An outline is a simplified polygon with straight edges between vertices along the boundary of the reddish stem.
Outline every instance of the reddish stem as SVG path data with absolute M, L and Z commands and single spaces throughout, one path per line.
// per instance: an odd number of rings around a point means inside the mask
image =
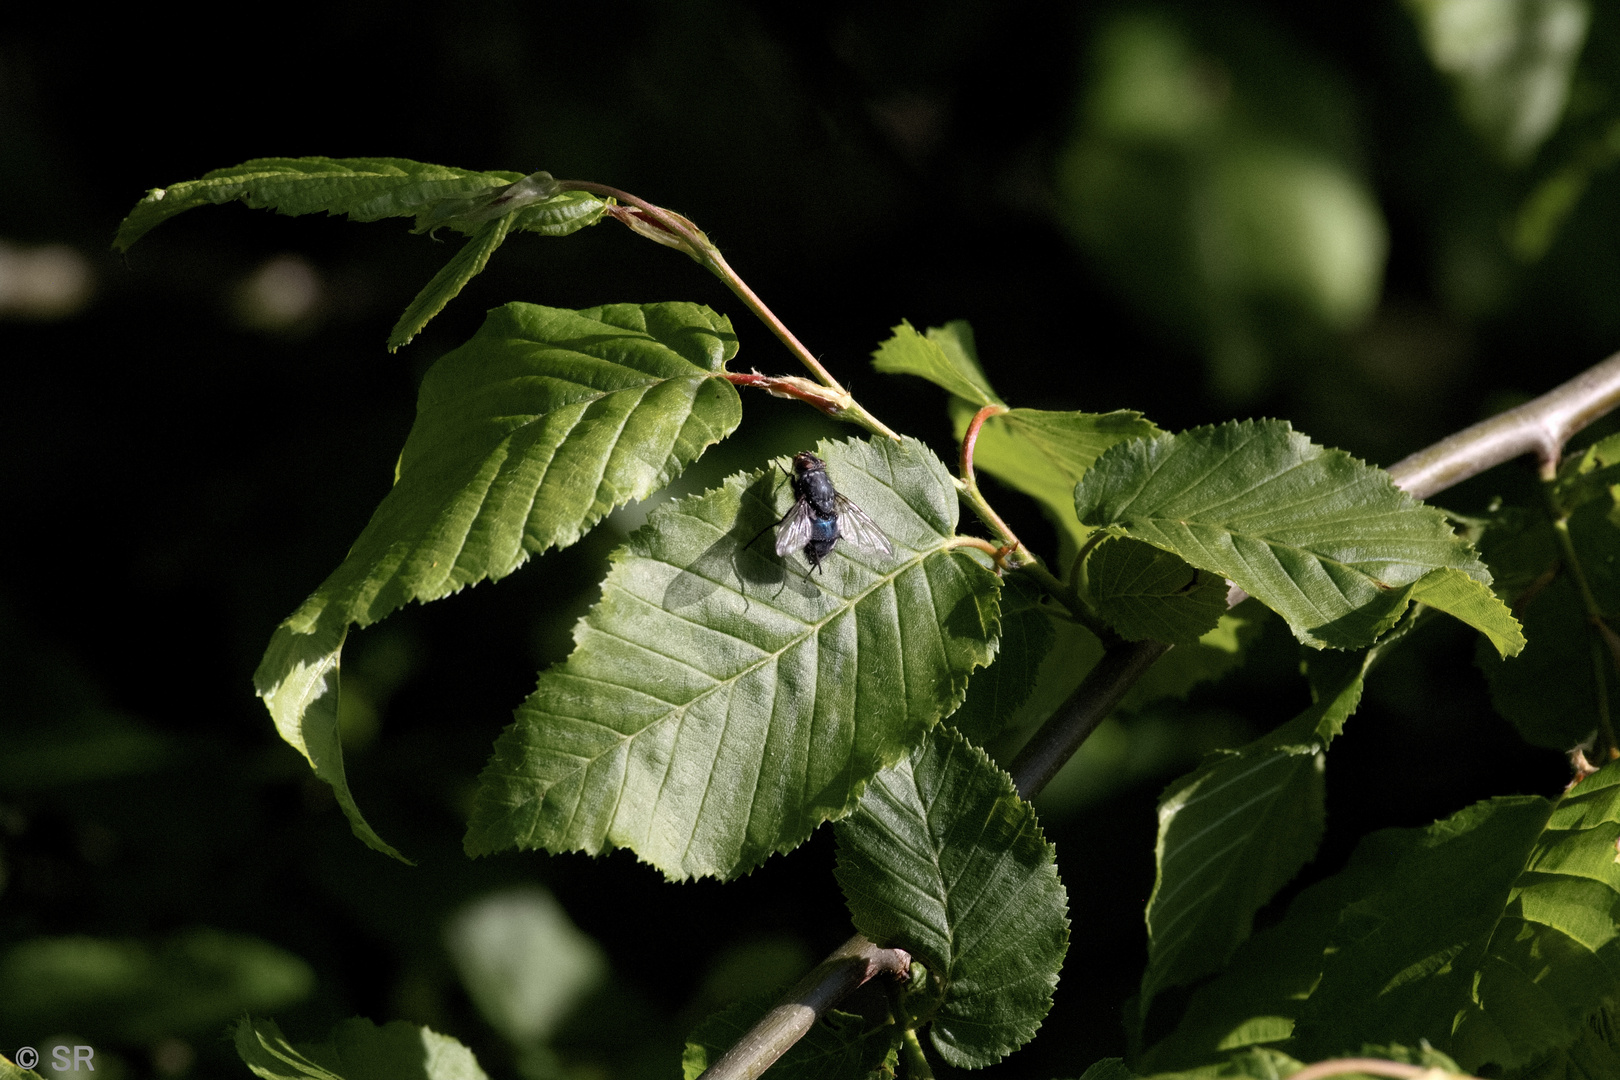
M 960 472 L 963 480 L 970 486 L 977 486 L 973 468 L 973 460 L 976 443 L 980 430 L 986 420 L 993 416 L 1009 412 L 1005 405 L 993 404 L 985 406 L 978 411 L 970 422 L 962 439 Z

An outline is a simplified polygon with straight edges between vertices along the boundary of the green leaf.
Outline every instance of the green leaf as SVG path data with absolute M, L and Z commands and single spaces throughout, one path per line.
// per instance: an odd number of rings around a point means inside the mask
M 292 1045 L 273 1021 L 244 1018 L 235 1027 L 234 1042 L 240 1058 L 261 1080 L 488 1080 L 471 1051 L 456 1039 L 404 1021 L 395 1021 L 379 1027 L 360 1017 L 338 1023 L 325 1043 Z
M 0 1013 L 13 1031 L 74 1031 L 132 1043 L 151 1044 L 170 1037 L 192 1038 L 214 1031 L 245 1011 L 278 1009 L 305 999 L 313 988 L 313 973 L 302 960 L 257 938 L 198 927 L 158 943 L 80 936 L 29 939 L 9 948 L 0 959 Z
M 1442 514 L 1399 491 L 1386 474 L 1339 451 L 1320 448 L 1281 421 L 1247 421 L 1121 444 L 1104 453 L 1075 489 L 1076 513 L 1084 526 L 1108 527 L 1177 554 L 1196 567 L 1226 577 L 1287 619 L 1297 638 L 1314 647 L 1358 648 L 1369 645 L 1394 624 L 1411 600 L 1410 586 L 1433 570 L 1450 567 L 1488 584 L 1490 575 L 1466 541 L 1455 534 Z
M 1159 435 L 1159 429 L 1136 412 L 1122 410 L 1109 413 L 1059 412 L 1031 409 L 1014 409 L 988 419 L 981 427 L 975 450 L 975 467 L 1035 499 L 1078 547 L 1093 530 L 1081 526 L 1074 516 L 1074 486 L 1106 450 L 1120 442 Z M 957 408 L 952 411 L 957 438 L 960 442 L 973 414 L 971 409 Z
M 1022 575 L 1010 575 L 1003 586 L 1001 604 L 1001 630 L 993 664 L 973 674 L 962 706 L 946 721 L 971 741 L 983 745 L 998 734 L 1029 699 L 1038 684 L 1041 665 L 1057 639 L 1049 616 L 1037 606 L 1038 590 Z
M 200 179 L 151 190 L 122 222 L 114 244 L 123 251 L 161 222 L 199 206 L 240 201 L 256 209 L 270 209 L 293 216 L 324 211 L 364 222 L 390 217 L 418 217 L 424 229 L 442 225 L 467 233 L 477 232 L 484 222 L 473 209 L 492 204 L 503 192 L 526 178 L 514 172 L 480 172 L 387 158 L 336 159 L 315 157 L 255 159 L 238 166 L 211 171 Z M 507 204 L 501 212 L 518 214 L 512 227 L 557 236 L 599 221 L 608 203 L 584 192 L 564 192 L 551 195 L 537 205 Z
M 1502 661 L 1480 642 L 1475 659 L 1487 678 L 1494 707 L 1531 743 L 1564 751 L 1586 740 L 1600 725 L 1606 702 L 1615 700 L 1613 660 L 1588 618 L 1587 609 L 1550 524 L 1540 515 L 1507 512 L 1499 516 L 1483 534 L 1481 546 L 1523 625 L 1528 644 L 1517 658 Z M 1620 616 L 1620 568 L 1614 563 L 1614 552 L 1620 551 L 1620 530 L 1601 501 L 1583 504 L 1568 520 L 1569 538 L 1585 574 L 1592 598 L 1612 628 Z
M 1325 813 L 1324 754 L 1328 744 L 1360 702 L 1365 662 L 1359 656 L 1351 663 L 1337 665 L 1336 678 L 1324 679 L 1313 705 L 1287 724 L 1243 749 L 1215 754 L 1197 770 L 1169 786 L 1158 807 L 1157 879 L 1145 913 L 1150 937 L 1149 960 L 1139 997 L 1139 1017 L 1145 1019 L 1156 995 L 1167 987 L 1186 984 L 1221 969 L 1250 933 L 1255 913 L 1314 856 L 1322 835 Z
M 929 328 L 925 336 L 920 334 L 906 320 L 893 328 L 890 337 L 872 354 L 874 369 L 884 373 L 912 375 L 934 383 L 977 407 L 1002 403 L 989 384 L 979 364 L 971 328 L 965 321 L 956 320 L 941 328 Z
M 1067 895 L 1057 873 L 1054 849 L 1042 834 L 1032 807 L 1017 796 L 1010 778 L 957 732 L 942 728 L 907 758 L 877 776 L 852 816 L 840 824 L 837 875 L 858 929 L 878 944 L 906 948 L 944 985 L 944 996 L 929 1031 L 935 1048 L 954 1066 L 969 1068 L 991 1065 L 1032 1038 L 1048 1010 L 1068 943 Z
M 1431 572 L 1409 587 L 1412 600 L 1445 612 L 1480 631 L 1483 637 L 1504 658 L 1519 655 L 1527 644 L 1520 623 L 1506 606 L 1486 584 L 1457 569 L 1448 567 Z
M 997 629 L 998 580 L 992 572 L 951 547 L 959 506 L 947 467 L 913 439 L 898 443 L 824 443 L 818 449 L 832 481 L 889 535 L 893 556 L 840 543 L 819 574 L 806 574 L 798 557 L 780 560 L 762 534 L 792 506 L 792 493 L 775 468 L 730 478 L 719 490 L 662 506 L 615 556 L 599 603 L 575 630 L 576 651 L 566 663 L 542 674 L 537 689 L 499 740 L 479 782 L 465 847 L 473 855 L 515 847 L 588 851 L 625 846 L 672 878 L 737 875 L 802 842 L 820 822 L 849 813 L 869 778 L 908 754 L 930 727 L 961 704 L 970 671 L 989 662 Z
M 422 381 L 417 417 L 400 457 L 396 481 L 339 568 L 277 630 L 254 678 L 281 734 L 333 788 L 357 835 L 375 849 L 397 856 L 362 819 L 346 786 L 337 734 L 338 658 L 349 626 L 372 624 L 407 602 L 435 600 L 481 580 L 501 578 L 547 547 L 570 545 L 615 507 L 657 491 L 740 422 L 740 404 L 735 388 L 718 376 L 736 348 L 729 320 L 695 304 L 609 305 L 577 312 L 514 303 L 493 310 L 472 340 L 441 358 Z
M 1281 1038 L 1297 1016 L 1289 1051 L 1305 1058 L 1330 1056 L 1372 1043 L 1414 1045 L 1425 1039 L 1472 1072 L 1527 1064 L 1580 1039 L 1586 1018 L 1620 991 L 1620 872 L 1614 849 L 1620 834 L 1620 765 L 1610 764 L 1555 803 L 1536 797 L 1500 798 L 1477 804 L 1427 828 L 1387 830 L 1366 837 L 1344 871 L 1304 891 L 1281 923 L 1245 944 L 1226 973 L 1195 993 L 1172 1053 L 1157 1047 L 1149 1056 L 1157 1064 L 1172 1064 L 1241 1045 L 1244 1037 Z
M 877 1080 L 895 1076 L 902 1030 L 889 1019 L 873 1023 L 858 1015 L 831 1010 L 769 1068 L 773 1080 L 859 1080 L 868 1076 Z M 707 1018 L 687 1037 L 682 1060 L 683 1080 L 695 1080 L 750 1030 L 776 1004 L 773 997 L 760 997 L 735 1003 Z
M 0 1080 L 45 1080 L 40 1074 L 32 1069 L 25 1069 L 18 1066 L 3 1054 L 0 1054 Z
M 1573 1044 L 1556 1050 L 1548 1056 L 1509 1074 L 1512 1080 L 1609 1080 L 1620 1075 L 1620 1038 L 1613 1006 L 1605 1006 L 1587 1019 L 1578 1038 Z
M 412 340 L 439 311 L 464 288 L 470 280 L 484 269 L 490 257 L 506 238 L 512 218 L 503 216 L 488 222 L 453 256 L 415 297 L 390 332 L 387 347 L 392 352 Z
M 1220 576 L 1192 568 L 1177 555 L 1128 538 L 1107 538 L 1086 557 L 1088 593 L 1102 616 L 1128 641 L 1152 639 L 1176 645 L 1196 645 L 1203 636 L 1215 629 L 1227 608 L 1227 585 Z

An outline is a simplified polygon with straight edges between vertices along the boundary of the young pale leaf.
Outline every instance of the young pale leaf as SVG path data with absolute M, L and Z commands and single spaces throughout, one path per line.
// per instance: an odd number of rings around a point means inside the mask
M 1456 535 L 1443 515 L 1400 492 L 1385 473 L 1339 451 L 1320 448 L 1279 420 L 1228 423 L 1116 446 L 1103 454 L 1075 488 L 1075 508 L 1082 525 L 1110 528 L 1178 554 L 1192 565 L 1227 578 L 1287 619 L 1297 638 L 1312 647 L 1358 648 L 1367 646 L 1396 622 L 1412 598 L 1408 588 L 1433 570 L 1450 567 L 1488 584 L 1491 576 L 1467 542 Z
M 576 650 L 565 664 L 546 672 L 499 741 L 479 781 L 465 846 L 471 855 L 518 847 L 597 852 L 607 846 L 627 847 L 672 878 L 739 875 L 803 841 L 820 822 L 847 814 L 870 778 L 908 753 L 929 728 L 960 705 L 970 671 L 989 662 L 997 632 L 997 577 L 951 545 L 959 509 L 948 469 L 918 442 L 827 443 L 818 448 L 832 482 L 887 532 L 893 555 L 841 542 L 818 574 L 807 574 L 799 557 L 778 558 L 763 534 L 788 511 L 794 497 L 777 469 L 733 477 L 715 492 L 665 505 L 616 553 L 599 603 L 575 629 Z
M 1041 832 L 1032 807 L 1017 796 L 1010 778 L 957 732 L 940 728 L 907 758 L 877 776 L 852 816 L 840 824 L 837 875 L 858 930 L 880 944 L 908 949 L 943 983 L 944 996 L 930 1028 L 932 1043 L 949 1063 L 969 1069 L 992 1064 L 1031 1039 L 1048 1011 L 1068 942 L 1067 896 L 1056 870 L 1054 850 Z
M 415 297 L 392 329 L 387 344 L 389 351 L 394 351 L 408 342 L 461 291 L 470 280 L 484 269 L 490 257 L 506 238 L 511 224 L 511 217 L 502 216 L 488 222 L 445 264 Z
M 795 1042 L 769 1070 L 773 1080 L 881 1080 L 895 1076 L 903 1030 L 889 1019 L 876 1023 L 857 1015 L 831 1009 L 820 1021 L 812 1025 L 804 1037 Z M 684 1080 L 695 1080 L 750 1030 L 775 1004 L 774 998 L 762 997 L 738 1002 L 708 1017 L 687 1037 L 681 1063 Z
M 1049 616 L 1036 605 L 1039 593 L 1024 575 L 1011 575 L 1003 586 L 1001 605 L 1001 630 L 994 663 L 972 675 L 963 705 L 948 718 L 948 723 L 973 742 L 983 745 L 999 733 L 1031 695 L 1038 684 L 1040 666 L 1057 639 Z
M 439 216 L 438 224 L 471 234 L 484 224 L 476 215 L 459 216 L 466 204 L 499 198 L 500 191 L 524 180 L 522 174 L 510 172 L 480 172 L 387 158 L 334 159 L 314 157 L 256 159 L 238 166 L 211 171 L 200 179 L 151 190 L 122 222 L 114 242 L 117 250 L 125 250 L 159 223 L 198 206 L 241 201 L 255 209 L 270 209 L 292 216 L 318 212 L 346 215 L 364 223 L 388 217 L 416 217 L 430 228 Z M 558 193 L 539 203 L 518 209 L 514 227 L 556 236 L 576 230 L 599 221 L 608 204 L 597 196 L 573 191 Z M 447 206 L 452 213 L 439 214 Z
M 1120 442 L 1159 435 L 1159 429 L 1136 412 L 1122 410 L 1104 414 L 1014 409 L 988 419 L 981 427 L 975 450 L 975 467 L 1035 499 L 1078 547 L 1092 530 L 1081 525 L 1074 516 L 1074 486 L 1104 451 Z M 962 438 L 974 411 L 958 406 L 951 411 L 958 441 Z
M 1241 749 L 1214 755 L 1200 768 L 1169 786 L 1158 808 L 1157 879 L 1146 909 L 1150 948 L 1139 999 L 1138 1023 L 1145 1019 L 1157 994 L 1168 987 L 1187 984 L 1222 968 L 1250 933 L 1255 913 L 1311 859 L 1321 839 L 1325 814 L 1323 774 L 1325 748 L 1360 701 L 1365 666 L 1358 657 L 1318 691 L 1316 703 L 1276 731 Z
M 939 328 L 929 328 L 925 336 L 918 333 L 907 320 L 893 328 L 891 338 L 882 343 L 872 355 L 874 368 L 880 372 L 911 375 L 925 379 L 972 404 L 975 408 L 1002 403 L 989 384 L 979 364 L 971 328 L 965 321 L 958 320 Z
M 1203 636 L 1216 628 L 1227 607 L 1227 585 L 1220 576 L 1195 569 L 1175 554 L 1129 538 L 1111 538 L 1098 545 L 1086 559 L 1089 593 L 1099 612 L 1121 636 L 1130 641 L 1152 639 L 1176 645 L 1196 645 Z
M 234 1041 L 239 1056 L 254 1074 L 265 1080 L 488 1080 L 471 1051 L 456 1039 L 404 1021 L 395 1021 L 379 1027 L 360 1017 L 337 1024 L 324 1044 L 290 1044 L 274 1021 L 244 1018 L 235 1026 Z
M 417 416 L 400 458 L 395 482 L 341 565 L 277 630 L 254 678 L 283 738 L 305 755 L 319 776 L 333 787 L 358 836 L 376 849 L 395 855 L 362 820 L 344 781 L 337 725 L 337 659 L 349 626 L 374 623 L 407 602 L 435 600 L 478 581 L 503 577 L 540 550 L 572 543 L 616 506 L 653 493 L 734 428 L 741 418 L 736 390 L 719 376 L 736 347 L 729 321 L 698 304 L 613 305 L 576 312 L 515 303 L 493 310 L 472 340 L 441 358 L 422 381 Z

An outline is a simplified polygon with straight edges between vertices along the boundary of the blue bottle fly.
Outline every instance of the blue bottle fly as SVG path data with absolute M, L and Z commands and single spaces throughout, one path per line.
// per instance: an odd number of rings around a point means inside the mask
M 796 502 L 777 525 L 775 551 L 781 558 L 802 549 L 812 568 L 819 571 L 823 560 L 830 554 L 839 539 L 845 539 L 861 547 L 892 555 L 891 543 L 869 516 L 854 503 L 836 491 L 826 473 L 825 462 L 807 451 L 794 455 L 791 483 Z

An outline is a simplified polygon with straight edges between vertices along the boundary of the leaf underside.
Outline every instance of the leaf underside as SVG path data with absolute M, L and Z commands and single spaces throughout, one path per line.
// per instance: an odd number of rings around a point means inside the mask
M 1068 941 L 1067 896 L 1056 870 L 1054 849 L 1041 832 L 1032 807 L 1017 796 L 1009 777 L 957 732 L 942 727 L 909 757 L 876 777 L 853 815 L 840 824 L 837 876 L 857 928 L 878 944 L 909 949 L 944 985 L 944 998 L 931 1023 L 931 1041 L 949 1063 L 966 1069 L 990 1065 L 1032 1038 L 1049 1009 Z
M 955 492 L 945 466 L 913 439 L 904 442 L 821 444 L 829 478 L 886 532 L 895 550 L 888 556 L 841 542 L 818 574 L 806 574 L 797 556 L 780 560 L 761 536 L 791 506 L 792 494 L 776 469 L 733 477 L 714 492 L 662 506 L 616 555 L 599 603 L 575 630 L 576 650 L 566 663 L 543 674 L 480 777 L 465 846 L 474 855 L 516 846 L 561 851 L 627 847 L 672 878 L 739 875 L 803 841 L 821 821 L 846 815 L 871 777 L 909 752 L 933 724 L 960 704 L 970 672 L 989 661 L 997 631 L 998 581 L 993 573 L 948 546 L 958 518 Z
M 372 624 L 410 601 L 432 601 L 479 581 L 504 577 L 538 551 L 575 542 L 613 508 L 659 490 L 711 445 L 734 430 L 742 412 L 735 388 L 718 376 L 736 348 L 729 321 L 697 304 L 612 305 L 578 312 L 517 303 L 496 308 L 470 342 L 440 358 L 422 382 L 416 421 L 401 454 L 397 479 L 341 565 L 276 631 L 254 680 L 282 735 L 334 789 L 358 836 L 372 846 L 397 856 L 364 822 L 346 786 L 336 728 L 339 654 L 349 627 Z

